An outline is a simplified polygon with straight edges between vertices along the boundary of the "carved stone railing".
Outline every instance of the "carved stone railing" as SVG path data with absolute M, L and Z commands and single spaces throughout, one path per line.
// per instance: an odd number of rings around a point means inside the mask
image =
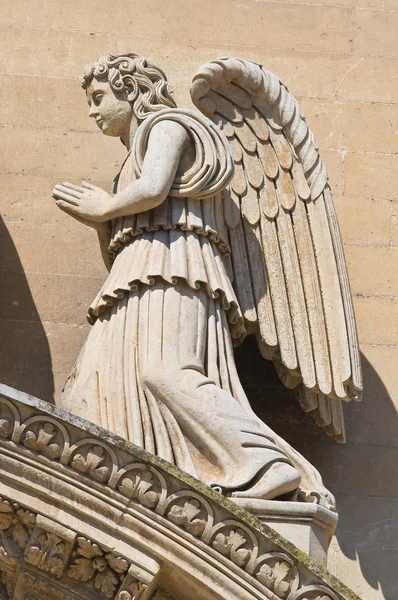
M 357 596 L 329 573 L 280 535 L 238 506 L 167 462 L 140 449 L 111 433 L 40 400 L 4 386 L 0 386 L 0 525 L 2 539 L 0 550 L 0 568 L 2 575 L 0 597 L 21 600 L 30 597 L 74 600 L 83 599 L 148 600 L 152 595 L 176 599 L 293 600 L 359 600 Z

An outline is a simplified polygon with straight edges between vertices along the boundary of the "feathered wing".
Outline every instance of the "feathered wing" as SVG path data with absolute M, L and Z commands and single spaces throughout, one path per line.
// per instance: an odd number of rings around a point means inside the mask
M 279 79 L 256 63 L 241 59 L 223 58 L 208 63 L 199 69 L 193 80 L 191 91 L 192 100 L 199 109 L 221 127 L 231 145 L 235 164 L 235 175 L 224 195 L 224 217 L 229 230 L 235 291 L 244 314 L 248 331 L 256 334 L 261 352 L 265 358 L 273 360 L 281 379 L 287 387 L 299 389 L 299 399 L 302 406 L 329 435 L 338 441 L 345 439 L 341 400 L 361 399 L 362 381 L 359 349 L 352 301 L 343 247 L 325 167 L 298 103 Z

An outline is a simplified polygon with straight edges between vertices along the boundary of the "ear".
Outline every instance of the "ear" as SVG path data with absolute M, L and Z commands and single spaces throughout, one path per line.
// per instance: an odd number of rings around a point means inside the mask
M 127 96 L 127 100 L 132 103 L 133 102 L 134 102 L 137 96 L 137 92 L 130 91 Z

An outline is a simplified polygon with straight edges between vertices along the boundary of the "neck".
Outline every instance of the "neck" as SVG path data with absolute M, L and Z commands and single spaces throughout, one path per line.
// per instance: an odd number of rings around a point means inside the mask
M 139 124 L 137 119 L 135 115 L 133 115 L 129 124 L 124 133 L 122 134 L 121 139 L 128 151 L 130 151 L 132 144 L 134 138 L 138 128 Z

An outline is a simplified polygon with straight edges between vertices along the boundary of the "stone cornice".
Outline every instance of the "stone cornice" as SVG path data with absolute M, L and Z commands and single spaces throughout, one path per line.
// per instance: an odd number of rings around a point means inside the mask
M 289 600 L 360 600 L 353 592 L 284 538 L 247 512 L 174 466 L 103 429 L 49 404 L 5 386 L 0 386 L 0 460 L 1 482 L 0 527 L 3 539 L 0 567 L 6 574 L 12 594 L 21 572 L 26 580 L 38 573 L 42 581 L 49 572 L 71 599 L 80 597 L 76 582 L 81 586 L 89 585 L 88 597 L 125 599 L 150 597 L 159 580 L 178 598 L 177 581 L 185 580 L 191 597 L 262 598 Z M 53 544 L 55 561 L 48 565 L 48 553 L 40 545 Z

